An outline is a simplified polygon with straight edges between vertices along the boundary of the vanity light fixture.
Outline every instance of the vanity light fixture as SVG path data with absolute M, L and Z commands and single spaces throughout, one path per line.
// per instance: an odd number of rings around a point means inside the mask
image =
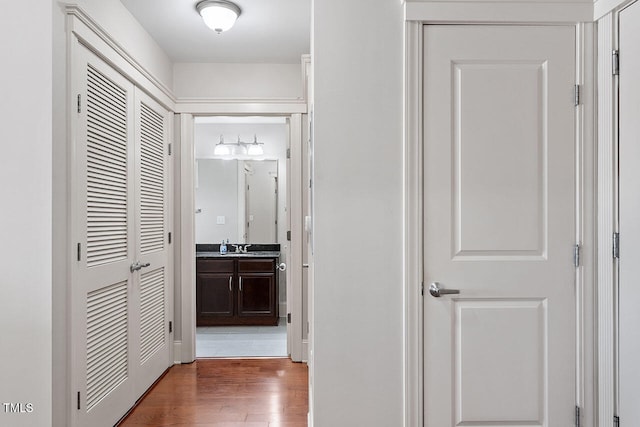
M 224 139 L 222 135 L 220 135 L 220 139 L 219 143 L 217 143 L 214 149 L 214 155 L 219 156 L 223 156 L 231 154 L 231 150 L 229 144 L 224 144 Z
M 235 4 L 229 1 L 223 0 L 204 0 L 196 4 L 196 9 L 203 19 L 206 25 L 217 33 L 219 34 L 230 29 L 241 14 L 241 9 Z
M 240 136 L 238 135 L 237 141 L 232 148 L 232 154 L 239 155 L 248 155 L 246 145 L 248 145 L 240 140 Z
M 262 147 L 263 143 L 257 141 L 257 137 L 255 134 L 253 143 L 242 142 L 238 134 L 237 142 L 233 143 L 228 143 L 224 142 L 223 135 L 220 135 L 220 141 L 215 145 L 214 152 L 214 156 L 223 156 L 236 155 L 245 156 L 243 155 L 258 156 L 264 154 L 264 151 Z
M 254 139 L 253 143 L 249 144 L 248 144 L 247 148 L 249 156 L 250 155 L 260 155 L 264 154 L 264 151 L 262 147 L 263 143 L 261 143 L 257 142 L 257 137 L 254 133 Z

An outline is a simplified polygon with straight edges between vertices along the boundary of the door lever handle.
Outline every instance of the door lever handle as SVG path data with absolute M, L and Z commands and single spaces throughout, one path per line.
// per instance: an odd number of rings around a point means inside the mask
M 146 267 L 150 267 L 150 263 L 148 262 L 143 264 L 138 261 L 137 261 L 130 265 L 130 272 L 132 273 Z
M 434 282 L 430 284 L 429 289 L 431 296 L 436 297 L 441 297 L 442 295 L 453 294 L 459 294 L 460 292 L 459 290 L 453 289 L 441 289 L 440 286 L 439 282 Z

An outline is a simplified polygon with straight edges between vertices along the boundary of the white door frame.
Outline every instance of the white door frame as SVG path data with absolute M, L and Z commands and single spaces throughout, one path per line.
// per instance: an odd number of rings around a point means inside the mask
M 595 14 L 598 27 L 597 54 L 597 87 L 598 91 L 597 110 L 597 118 L 598 132 L 597 136 L 598 236 L 597 319 L 598 347 L 597 351 L 598 389 L 598 425 L 602 427 L 614 427 L 614 416 L 619 415 L 619 326 L 618 322 L 619 316 L 618 292 L 619 280 L 619 260 L 612 257 L 612 234 L 619 231 L 619 183 L 618 170 L 619 100 L 618 77 L 613 71 L 612 52 L 619 48 L 619 13 L 637 0 L 619 0 L 602 8 L 596 7 Z
M 598 414 L 597 425 L 603 427 L 613 427 L 613 416 L 617 415 L 616 400 L 617 392 L 616 363 L 617 328 L 615 316 L 617 309 L 617 263 L 612 254 L 612 234 L 618 230 L 617 163 L 617 122 L 617 79 L 613 74 L 611 53 L 618 46 L 617 33 L 618 12 L 613 12 L 598 20 L 597 61 L 598 74 L 597 79 L 598 96 L 597 103 L 598 127 L 597 142 L 597 215 L 598 219 L 597 230 L 597 263 L 598 267 L 597 280 L 597 347 L 598 393 Z
M 195 333 L 196 329 L 195 318 L 195 286 L 189 285 L 195 283 L 195 217 L 194 146 L 194 116 L 221 115 L 244 116 L 252 115 L 288 117 L 292 123 L 297 123 L 298 132 L 291 132 L 292 137 L 297 135 L 298 142 L 292 141 L 292 146 L 301 146 L 302 140 L 300 117 L 307 109 L 306 102 L 302 100 L 240 101 L 190 100 L 182 102 L 178 99 L 176 106 L 175 140 L 180 149 L 175 150 L 179 157 L 179 168 L 176 168 L 175 191 L 180 195 L 175 199 L 177 204 L 174 216 L 175 220 L 177 250 L 175 256 L 175 273 L 176 293 L 175 298 L 176 314 L 179 318 L 179 322 L 176 326 L 180 328 L 181 339 L 174 342 L 175 363 L 192 363 L 195 359 Z M 300 218 L 300 227 L 295 226 L 299 222 L 292 222 L 292 239 L 290 243 L 292 253 L 299 251 L 300 255 L 292 258 L 287 268 L 296 277 L 302 278 L 301 240 L 294 237 L 302 235 L 302 219 Z M 301 286 L 297 286 L 300 290 L 300 298 L 293 297 L 292 318 L 299 319 L 299 328 L 301 332 L 301 315 L 294 315 L 302 311 Z M 302 335 L 294 332 L 292 339 L 292 358 L 302 353 Z M 292 194 L 292 205 L 302 205 L 301 196 Z M 291 162 L 301 163 L 302 159 L 292 154 Z M 301 164 L 297 164 L 295 170 L 301 171 Z
M 502 23 L 523 24 L 530 22 L 540 25 L 540 15 L 523 13 L 512 17 L 505 13 L 503 20 L 487 19 L 492 13 L 475 16 L 463 10 L 467 4 L 459 4 L 460 9 L 434 15 L 421 3 L 414 9 L 407 9 L 405 28 L 405 82 L 404 187 L 405 193 L 404 218 L 404 328 L 405 332 L 404 351 L 405 408 L 404 427 L 423 426 L 423 415 L 423 312 L 422 293 L 423 271 L 423 198 L 422 129 L 423 113 L 422 109 L 423 51 L 423 25 L 443 23 L 474 24 Z M 576 147 L 582 155 L 576 166 L 579 177 L 576 209 L 583 214 L 578 218 L 576 234 L 581 245 L 581 258 L 576 291 L 577 312 L 576 363 L 576 404 L 581 407 L 581 418 L 583 426 L 595 426 L 595 417 L 597 412 L 595 379 L 596 315 L 594 304 L 595 244 L 595 149 L 594 145 L 595 119 L 594 107 L 595 93 L 594 65 L 595 61 L 594 25 L 590 23 L 576 24 L 577 56 L 578 71 L 575 80 L 582 88 L 580 105 L 576 109 L 576 117 L 578 141 Z M 552 25 L 553 21 L 566 23 L 566 16 L 541 21 Z M 468 18 L 461 22 L 460 17 L 466 14 Z

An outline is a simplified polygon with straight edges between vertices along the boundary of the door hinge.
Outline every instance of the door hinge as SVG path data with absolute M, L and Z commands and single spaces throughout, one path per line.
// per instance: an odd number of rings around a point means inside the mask
M 287 313 L 287 323 L 290 324 L 291 322 L 291 313 Z
M 289 229 L 287 232 L 287 241 L 291 241 L 291 232 Z
M 612 238 L 613 242 L 612 243 L 612 254 L 613 258 L 618 259 L 619 259 L 620 255 L 619 250 L 619 234 L 618 232 L 614 232 Z
M 580 427 L 581 422 L 580 419 L 580 408 L 581 407 L 577 406 L 575 408 L 575 427 Z
M 289 159 L 291 158 L 291 152 L 290 148 L 287 148 L 286 153 L 286 158 Z
M 574 105 L 576 106 L 580 105 L 580 100 L 581 102 L 580 95 L 580 85 L 576 84 L 575 86 L 574 84 Z
M 80 410 L 81 408 L 80 395 L 80 391 L 78 391 L 77 394 L 77 410 Z
M 169 321 L 169 333 L 172 333 L 173 332 L 172 321 Z
M 81 243 L 77 243 L 77 261 L 81 261 Z
M 614 416 L 614 427 L 620 427 L 620 420 L 619 416 Z
M 421 282 L 421 295 L 424 296 L 424 282 Z
M 171 156 L 172 154 L 172 145 L 170 142 L 168 145 L 168 155 Z
M 579 267 L 580 263 L 580 246 L 581 245 L 578 244 L 574 245 L 573 254 L 573 259 L 574 265 L 575 267 Z
M 619 75 L 619 51 L 615 49 L 612 53 L 612 74 L 615 75 Z
M 168 243 L 171 244 L 172 242 L 172 234 L 170 231 L 168 234 Z
M 77 113 L 81 113 L 81 94 L 78 94 L 77 97 Z

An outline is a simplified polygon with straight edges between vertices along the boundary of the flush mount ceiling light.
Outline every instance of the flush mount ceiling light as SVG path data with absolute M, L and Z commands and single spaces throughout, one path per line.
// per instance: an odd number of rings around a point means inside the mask
M 199 13 L 202 17 L 206 25 L 213 30 L 219 33 L 229 30 L 234 24 L 236 20 L 241 14 L 241 9 L 235 4 L 231 2 L 223 0 L 205 0 L 197 3 L 196 8 Z

